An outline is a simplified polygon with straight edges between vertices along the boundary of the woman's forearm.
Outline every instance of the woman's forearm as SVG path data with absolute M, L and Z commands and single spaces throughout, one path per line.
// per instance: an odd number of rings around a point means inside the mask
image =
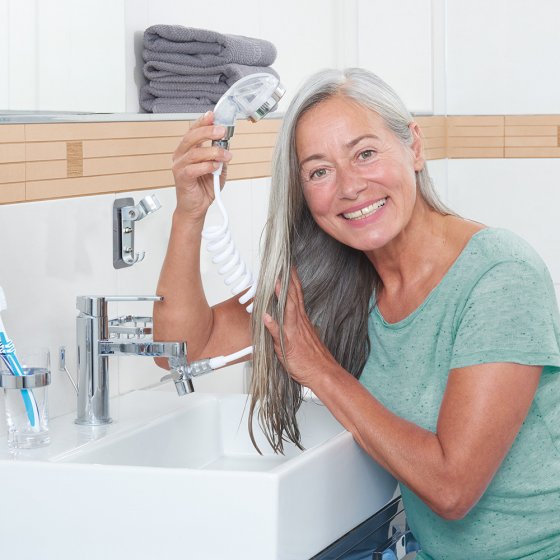
M 450 372 L 439 414 L 436 432 L 432 432 L 402 418 L 388 410 L 353 377 L 338 365 L 330 365 L 314 378 L 311 388 L 336 417 L 353 435 L 362 448 L 417 495 L 434 511 L 446 519 L 460 519 L 476 504 L 488 486 L 514 441 L 531 405 L 540 377 L 541 367 L 509 363 L 490 363 L 461 368 Z
M 173 216 L 171 233 L 165 258 L 158 283 L 157 294 L 163 296 L 164 300 L 154 305 L 154 337 L 158 340 L 188 340 L 190 358 L 195 359 L 206 344 L 212 331 L 213 315 L 205 296 L 200 271 L 200 249 L 203 220 L 194 220 L 177 210 Z
M 437 435 L 401 418 L 388 410 L 363 387 L 360 382 L 339 366 L 332 371 L 320 376 L 319 381 L 312 388 L 314 392 L 346 429 L 350 431 L 359 445 L 384 468 L 423 499 L 438 514 L 447 516 L 448 502 L 454 502 L 449 489 L 453 486 L 451 480 L 447 480 L 444 454 Z

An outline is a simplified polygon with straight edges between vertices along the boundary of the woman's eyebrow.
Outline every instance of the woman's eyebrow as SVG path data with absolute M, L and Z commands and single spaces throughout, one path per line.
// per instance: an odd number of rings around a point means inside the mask
M 299 164 L 300 169 L 306 163 L 313 160 L 318 160 L 325 159 L 327 155 L 321 154 L 313 154 L 301 161 Z
M 348 142 L 345 146 L 346 148 L 350 149 L 357 145 L 360 142 L 365 139 L 370 139 L 381 140 L 378 136 L 374 134 L 364 134 Z M 306 163 L 313 160 L 318 160 L 325 159 L 327 156 L 324 154 L 312 154 L 300 162 L 299 165 L 300 168 Z
M 346 144 L 347 149 L 348 148 L 352 148 L 358 144 L 361 141 L 365 139 L 371 139 L 380 140 L 380 139 L 377 135 L 373 134 L 364 134 L 352 140 Z

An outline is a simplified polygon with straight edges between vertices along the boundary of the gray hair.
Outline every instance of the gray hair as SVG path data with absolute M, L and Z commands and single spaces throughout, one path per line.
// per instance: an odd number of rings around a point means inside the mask
M 410 128 L 413 118 L 395 92 L 376 75 L 363 69 L 352 68 L 345 70 L 322 70 L 308 79 L 293 99 L 284 117 L 275 148 L 272 170 L 272 184 L 261 267 L 252 317 L 253 355 L 252 398 L 249 419 L 249 430 L 254 443 L 252 420 L 256 411 L 259 424 L 274 451 L 282 453 L 284 442 L 290 441 L 302 449 L 296 414 L 303 399 L 302 387 L 288 375 L 274 351 L 273 339 L 263 324 L 263 313 L 268 313 L 279 323 L 281 334 L 291 267 L 295 267 L 302 284 L 306 311 L 318 334 L 337 362 L 358 379 L 369 355 L 368 318 L 372 304 L 372 297 L 379 284 L 379 278 L 374 268 L 363 252 L 342 244 L 322 231 L 311 216 L 304 198 L 295 141 L 296 127 L 303 114 L 318 104 L 334 96 L 341 96 L 377 113 L 393 133 L 406 145 L 412 145 L 413 138 Z M 425 167 L 416 174 L 418 192 L 430 208 L 442 214 L 453 214 L 439 199 Z M 278 279 L 281 284 L 281 292 L 277 298 L 274 289 Z

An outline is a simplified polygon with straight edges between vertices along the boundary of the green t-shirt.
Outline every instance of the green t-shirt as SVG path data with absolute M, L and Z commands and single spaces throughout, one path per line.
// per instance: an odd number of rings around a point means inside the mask
M 436 514 L 408 488 L 401 484 L 401 490 L 410 526 L 423 548 L 417 560 L 469 560 L 560 559 L 560 374 L 560 319 L 552 282 L 544 263 L 529 245 L 510 231 L 488 228 L 476 233 L 443 278 L 418 309 L 400 322 L 388 324 L 375 306 L 369 321 L 371 352 L 360 379 L 363 385 L 390 410 L 424 428 L 435 432 L 440 406 L 450 370 L 476 364 L 495 362 L 509 362 L 544 366 L 538 390 L 527 417 L 510 451 L 481 499 L 462 520 L 447 521 Z

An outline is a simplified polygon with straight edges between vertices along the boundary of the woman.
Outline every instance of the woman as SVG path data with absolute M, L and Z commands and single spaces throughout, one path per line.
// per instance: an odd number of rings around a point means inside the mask
M 560 558 L 560 365 L 560 326 L 553 286 L 544 264 L 531 248 L 514 234 L 457 217 L 439 202 L 427 174 L 419 128 L 394 92 L 377 77 L 363 70 L 323 71 L 306 82 L 287 110 L 276 148 L 264 257 L 251 325 L 244 309 L 234 298 L 210 310 L 205 300 L 198 270 L 200 231 L 212 195 L 209 172 L 231 155 L 218 148 L 203 147 L 202 141 L 219 138 L 223 131 L 212 127 L 212 114 L 204 116 L 187 134 L 174 156 L 178 201 L 169 248 L 158 290 L 167 299 L 154 310 L 158 338 L 188 339 L 192 358 L 233 352 L 253 341 L 253 395 L 260 404 L 259 418 L 274 448 L 281 451 L 284 438 L 299 442 L 295 413 L 301 401 L 301 386 L 311 389 L 373 458 L 395 476 L 400 483 L 409 522 L 423 549 L 419 559 L 525 558 L 540 559 Z

